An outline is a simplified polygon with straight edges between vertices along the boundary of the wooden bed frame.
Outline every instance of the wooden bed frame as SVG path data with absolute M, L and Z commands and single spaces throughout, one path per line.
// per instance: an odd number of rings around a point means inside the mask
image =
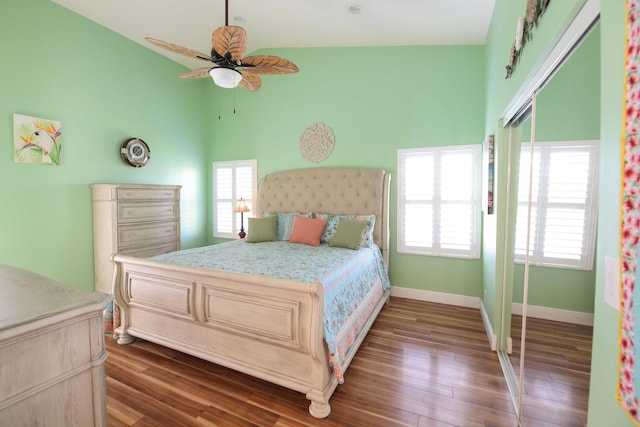
M 330 412 L 329 399 L 338 384 L 333 371 L 328 362 L 328 352 L 323 336 L 323 286 L 319 283 L 306 283 L 254 275 L 171 264 L 113 253 L 114 271 L 113 290 L 114 298 L 121 311 L 121 326 L 115 330 L 120 336 L 118 344 L 126 344 L 139 337 L 306 394 L 310 401 L 309 412 L 314 418 L 325 418 Z M 376 215 L 374 240 L 382 250 L 384 259 L 388 261 L 389 235 L 388 215 L 390 175 L 382 170 L 355 168 L 311 168 L 273 173 L 265 176 L 260 182 L 258 190 L 257 217 L 267 212 L 314 212 L 318 213 Z M 379 302 L 345 358 L 345 370 L 390 294 L 388 290 Z

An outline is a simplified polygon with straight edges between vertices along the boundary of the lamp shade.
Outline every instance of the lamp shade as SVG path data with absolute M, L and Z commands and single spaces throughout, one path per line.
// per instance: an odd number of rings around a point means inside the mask
M 210 70 L 209 73 L 216 85 L 225 88 L 236 88 L 242 79 L 242 75 L 237 71 L 229 68 L 221 67 L 215 67 Z
M 246 204 L 244 199 L 242 198 L 240 198 L 237 204 L 235 211 L 238 212 L 249 212 L 250 210 L 248 206 Z

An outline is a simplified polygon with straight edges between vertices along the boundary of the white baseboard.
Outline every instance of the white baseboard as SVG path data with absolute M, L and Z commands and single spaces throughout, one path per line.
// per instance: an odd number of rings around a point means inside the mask
M 537 306 L 527 305 L 527 317 L 537 318 L 581 325 L 593 326 L 593 314 L 566 310 Z M 518 315 L 522 315 L 523 309 L 523 305 L 519 303 L 512 303 L 512 313 Z
M 497 351 L 497 337 L 493 331 L 491 323 L 485 307 L 483 302 L 480 300 L 480 309 L 481 315 L 485 329 L 492 351 Z
M 391 296 L 439 303 L 474 308 L 480 308 L 480 299 L 477 297 L 472 297 L 454 294 L 423 290 L 393 286 L 391 287 Z

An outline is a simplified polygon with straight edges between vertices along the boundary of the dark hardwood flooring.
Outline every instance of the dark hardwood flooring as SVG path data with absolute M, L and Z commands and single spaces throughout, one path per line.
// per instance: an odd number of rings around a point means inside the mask
M 295 426 L 440 427 L 449 426 L 472 427 L 511 427 L 516 425 L 516 417 L 496 354 L 490 350 L 479 310 L 392 297 L 383 309 L 345 375 L 345 383 L 338 386 L 331 399 L 332 412 L 327 419 L 313 419 L 308 412 L 308 402 L 304 395 L 142 340 L 126 346 L 118 346 L 109 336 L 105 336 L 106 348 L 110 354 L 106 361 L 108 422 L 111 427 L 126 426 L 236 426 L 291 427 Z M 526 427 L 583 425 L 574 423 L 575 412 L 565 413 L 566 401 L 559 407 L 554 399 L 543 393 L 531 396 L 526 411 L 546 410 L 549 414 L 543 419 L 526 419 Z M 568 389 L 582 389 L 585 381 L 582 374 L 574 381 L 570 372 L 561 378 Z M 548 380 L 540 377 L 533 371 L 527 376 L 543 383 Z M 581 402 L 577 412 L 587 408 Z

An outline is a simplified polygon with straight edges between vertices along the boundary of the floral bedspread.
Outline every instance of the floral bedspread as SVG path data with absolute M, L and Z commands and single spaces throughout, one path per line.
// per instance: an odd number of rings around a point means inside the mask
M 321 282 L 324 289 L 324 337 L 330 351 L 330 361 L 339 382 L 343 383 L 343 365 L 345 355 L 385 290 L 390 287 L 387 271 L 379 248 L 373 244 L 354 250 L 333 247 L 323 244 L 317 247 L 283 241 L 255 243 L 246 243 L 243 239 L 226 243 L 164 254 L 151 258 L 156 260 L 194 266 L 267 276 L 304 282 Z

